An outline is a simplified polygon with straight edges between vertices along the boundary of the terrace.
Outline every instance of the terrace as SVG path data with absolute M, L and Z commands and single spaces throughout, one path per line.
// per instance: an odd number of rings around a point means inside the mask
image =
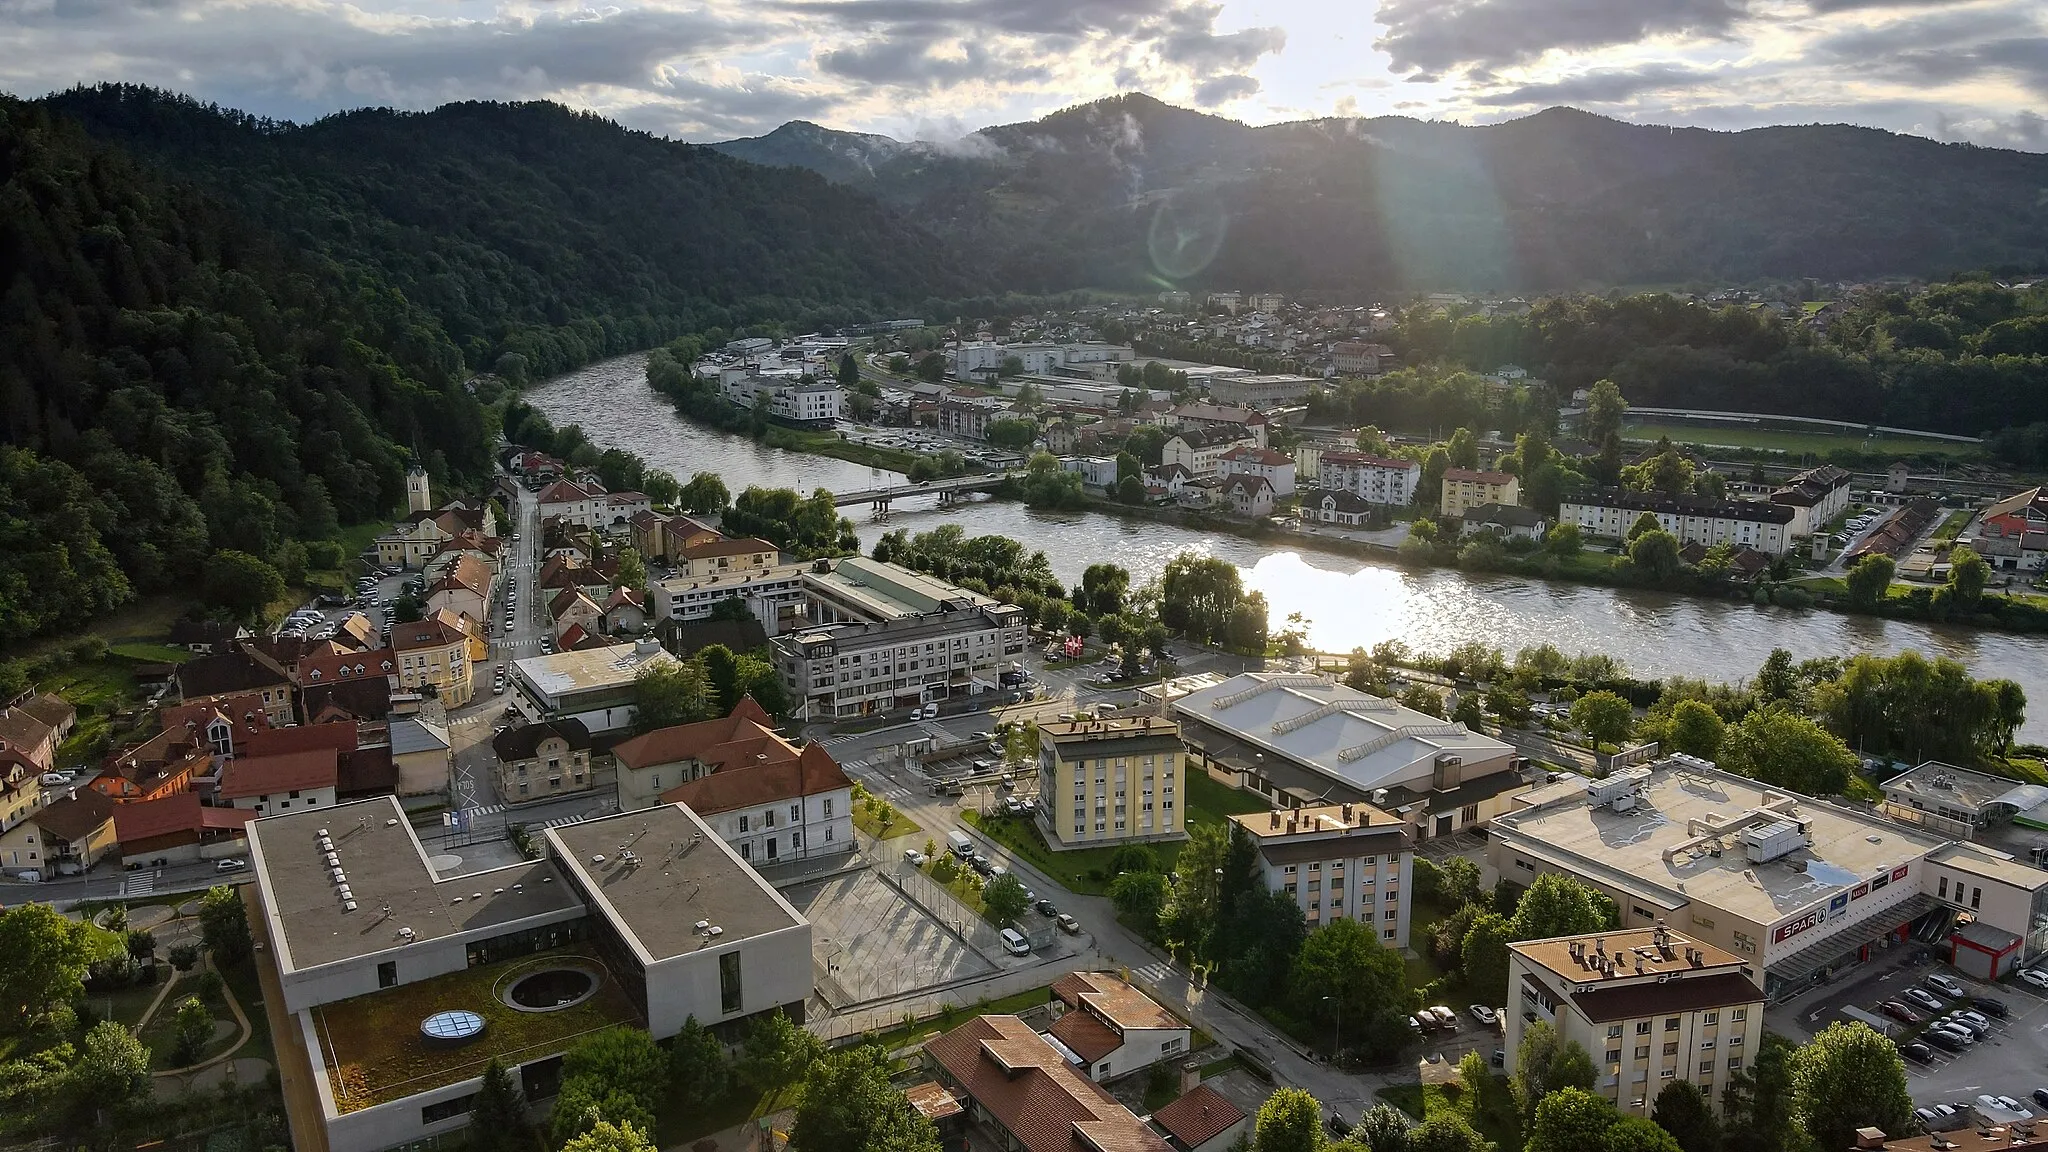
M 580 1036 L 616 1025 L 642 1023 L 619 983 L 591 949 L 569 948 L 524 957 L 515 962 L 483 966 L 312 1008 L 321 1057 L 338 1112 L 345 1114 L 475 1077 L 493 1057 L 508 1065 L 561 1052 Z M 581 968 L 600 975 L 595 993 L 564 1008 L 540 1011 L 517 1008 L 506 1002 L 505 993 L 524 976 L 557 968 Z M 455 1010 L 471 1011 L 484 1019 L 484 1030 L 477 1039 L 459 1046 L 427 1040 L 420 1024 L 434 1013 Z

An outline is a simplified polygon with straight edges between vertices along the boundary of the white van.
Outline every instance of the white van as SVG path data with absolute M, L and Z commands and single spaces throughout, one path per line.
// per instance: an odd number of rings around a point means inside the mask
M 973 853 L 973 840 L 963 831 L 956 829 L 948 832 L 947 839 L 949 847 L 953 854 L 964 859 L 970 857 Z
M 1031 951 L 1031 947 L 1027 939 L 1014 929 L 1004 928 L 1000 934 L 1003 946 L 1006 952 L 1012 955 L 1028 955 Z

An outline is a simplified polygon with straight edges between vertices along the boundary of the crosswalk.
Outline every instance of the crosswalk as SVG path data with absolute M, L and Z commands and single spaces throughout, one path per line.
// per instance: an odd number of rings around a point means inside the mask
M 538 828 L 558 828 L 583 822 L 589 816 L 580 814 L 554 818 L 540 824 Z
M 1170 965 L 1163 961 L 1150 964 L 1132 969 L 1133 974 L 1146 982 L 1157 985 L 1165 981 L 1174 974 Z
M 832 736 L 826 738 L 820 742 L 827 746 L 838 745 L 856 739 L 861 734 L 855 733 L 851 733 Z
M 155 878 L 152 872 L 144 872 L 124 879 L 124 895 L 130 897 L 153 895 Z
M 468 809 L 471 813 L 471 819 L 494 814 L 507 810 L 507 805 L 500 804 L 485 806 Z
M 888 800 L 903 800 L 913 795 L 911 789 L 894 783 L 878 772 L 870 770 L 869 761 L 856 759 L 841 762 L 841 766 L 848 774 L 860 777 L 869 792 Z

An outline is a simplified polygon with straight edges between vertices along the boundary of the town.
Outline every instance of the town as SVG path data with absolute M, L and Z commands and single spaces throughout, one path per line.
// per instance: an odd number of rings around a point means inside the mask
M 1374 338 L 1451 314 L 1517 319 L 1531 302 L 1426 296 L 1406 308 L 1307 308 L 1275 295 L 1165 293 L 1153 302 L 949 329 L 916 319 L 792 337 L 685 338 L 647 356 L 646 390 L 687 417 L 787 451 L 877 461 L 866 488 L 730 490 L 718 461 L 684 479 L 507 395 L 491 480 L 450 493 L 421 462 L 404 474 L 405 513 L 359 534 L 341 584 L 304 599 L 207 594 L 219 609 L 117 653 L 145 698 L 111 716 L 34 684 L 0 711 L 0 940 L 36 962 L 9 976 L 10 1034 L 41 1055 L 5 1064 L 10 1136 L 56 1139 L 90 1108 L 219 1106 L 271 1118 L 262 1142 L 313 1152 L 560 1147 L 1086 1149 L 1654 1150 L 2048 1148 L 2043 1012 L 2048 1012 L 2048 782 L 2020 683 L 1917 652 L 1796 657 L 1780 647 L 1732 682 L 1635 675 L 1612 654 L 1544 646 L 1323 650 L 1228 561 L 1185 549 L 1155 563 L 1104 553 L 1064 581 L 1038 542 L 970 531 L 990 502 L 1225 525 L 1276 546 L 1348 548 L 1395 563 L 1626 583 L 1793 611 L 1813 605 L 2022 630 L 2032 618 L 2048 500 L 1971 436 L 1631 406 L 1611 380 L 1560 395 L 1516 365 L 1430 378 Z M 1421 415 L 1371 425 L 1353 402 L 1415 389 Z M 1843 310 L 1714 300 L 1816 328 Z M 1773 435 L 1843 449 L 1845 465 L 1766 447 Z

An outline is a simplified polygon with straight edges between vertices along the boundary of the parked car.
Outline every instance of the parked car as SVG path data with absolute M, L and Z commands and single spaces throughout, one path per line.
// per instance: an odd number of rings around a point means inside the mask
M 1941 1035 L 1950 1036 L 1966 1046 L 1976 1042 L 1976 1035 L 1962 1025 L 1943 1020 L 1931 1025 L 1923 1035 L 1929 1036 Z
M 1078 920 L 1070 914 L 1059 913 L 1055 921 L 1060 930 L 1071 935 L 1078 935 L 1081 930 Z
M 2038 988 L 2048 989 L 2048 972 L 2041 969 L 2023 969 L 2018 974 L 2019 978 L 2025 982 Z
M 1006 928 L 1001 931 L 1001 939 L 1005 951 L 1013 955 L 1028 955 L 1031 950 L 1028 940 L 1012 928 Z
M 1899 1000 L 1887 1000 L 1880 1006 L 1881 1012 L 1886 1016 L 1905 1024 L 1911 1025 L 1920 1023 L 1923 1017 Z
M 223 873 L 243 870 L 249 866 L 245 858 L 228 858 L 217 861 L 216 868 L 217 872 Z
M 1910 1041 L 1899 1046 L 1899 1050 L 1902 1056 L 1917 1063 L 1926 1064 L 1931 1062 L 1933 1058 L 1933 1053 L 1926 1045 L 1917 1041 Z
M 1928 1130 L 1933 1130 L 1940 1122 L 1940 1116 L 1930 1108 L 1922 1107 L 1914 1110 L 1914 1115 Z
M 1945 1007 L 1944 1002 L 1933 994 L 1923 989 L 1915 987 L 1906 989 L 1903 994 L 1904 998 L 1921 1007 L 1933 1012 L 1941 1012 Z
M 2034 1101 L 2045 1108 L 2048 1108 L 2048 1088 L 2037 1088 L 2032 1092 L 2031 1096 Z
M 1927 1043 L 1950 1053 L 1960 1052 L 1966 1043 L 1953 1034 L 1937 1028 L 1931 1028 L 1922 1034 L 1921 1039 Z
M 1973 1010 L 1965 1009 L 1952 1014 L 1953 1016 L 1960 1019 L 1971 1026 L 1981 1034 L 1990 1030 L 1991 1022 L 1986 1016 Z
M 1440 1026 L 1448 1030 L 1455 1030 L 1457 1026 L 1457 1018 L 1455 1013 L 1446 1006 L 1431 1006 L 1426 1011 L 1436 1022 Z
M 2003 1019 L 2009 1016 L 2009 1008 L 2004 1002 L 1990 997 L 1975 997 L 1971 1002 L 1972 1006 L 1978 1011 L 1995 1018 Z
M 1490 1027 L 1495 1023 L 1496 1013 L 1492 1007 L 1484 1004 L 1473 1004 L 1468 1007 L 1468 1012 L 1477 1022 L 1484 1026 Z
M 1050 900 L 1044 899 L 1035 900 L 1035 907 L 1040 914 L 1049 917 L 1053 917 L 1057 915 L 1057 910 L 1054 904 Z
M 922 867 L 928 862 L 924 853 L 916 849 L 910 849 L 905 852 L 904 857 L 905 861 L 916 867 Z
M 2030 1109 L 2015 1098 L 2005 1095 L 2000 1095 L 1996 1098 L 2002 1106 L 2008 1110 L 2026 1118 L 2032 1118 L 2033 1114 Z
M 1422 1036 L 1428 1028 L 1424 1023 L 1422 1013 L 1406 1016 L 1406 1021 L 1414 1034 L 1418 1037 Z
M 1968 995 L 1967 991 L 1959 982 L 1941 973 L 1933 973 L 1925 977 L 1925 983 L 1932 988 L 1951 998 L 1962 998 Z
M 1961 1014 L 1952 1014 L 1939 1021 L 1939 1025 L 1967 1032 L 1972 1040 L 1980 1039 L 1989 1032 L 1988 1024 L 1981 1024 L 1965 1017 Z

